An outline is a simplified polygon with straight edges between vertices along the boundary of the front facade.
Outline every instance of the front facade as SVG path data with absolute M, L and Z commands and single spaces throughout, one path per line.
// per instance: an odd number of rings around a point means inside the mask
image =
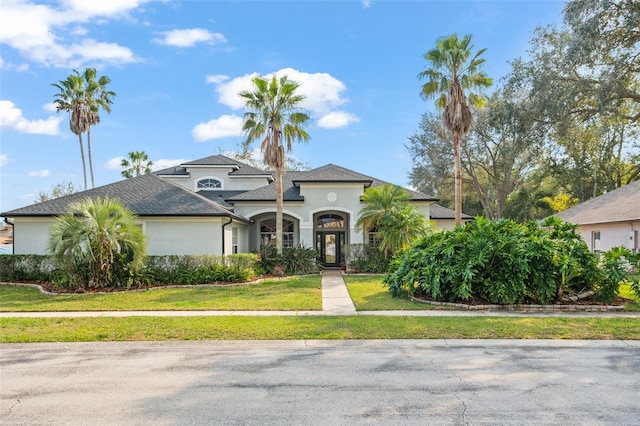
M 138 177 L 125 180 L 68 196 L 3 213 L 14 225 L 14 254 L 45 254 L 49 227 L 56 216 L 65 212 L 70 202 L 87 197 L 108 197 L 119 200 L 137 214 L 148 240 L 148 255 L 209 254 L 218 255 L 256 251 L 262 246 L 275 240 L 275 184 L 272 174 L 221 155 L 216 155 Z M 328 267 L 337 266 L 344 260 L 346 248 L 349 244 L 369 244 L 376 235 L 364 235 L 355 225 L 359 212 L 365 206 L 361 199 L 366 188 L 379 186 L 386 183 L 336 165 L 330 164 L 308 171 L 289 171 L 283 177 L 284 209 L 283 246 L 301 245 L 315 248 L 323 265 Z M 436 198 L 408 190 L 412 197 L 412 204 L 438 227 L 446 229 L 451 227 L 454 212 L 436 204 Z
M 579 225 L 579 231 L 592 252 L 608 251 L 612 248 L 621 246 L 629 249 L 636 254 L 639 248 L 640 212 L 640 181 L 636 181 L 610 192 L 594 198 L 557 214 L 563 220 Z

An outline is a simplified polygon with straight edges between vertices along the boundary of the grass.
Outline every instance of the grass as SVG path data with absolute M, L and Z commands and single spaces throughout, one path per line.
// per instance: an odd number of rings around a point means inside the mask
M 193 317 L 121 317 L 65 318 L 0 318 L 0 343 L 96 341 L 231 340 L 360 339 L 542 339 L 640 340 L 640 329 L 637 318 L 515 317 L 461 317 L 347 316 L 221 316 L 211 317 L 197 316 Z M 310 276 L 268 281 L 241 287 L 217 287 L 177 288 L 129 293 L 47 296 L 31 288 L 0 286 L 0 311 L 153 310 L 321 310 L 321 277 Z M 345 276 L 346 283 L 358 310 L 397 310 L 430 309 L 435 307 L 391 297 L 381 282 L 381 276 Z M 620 292 L 626 297 L 634 297 L 627 285 Z M 640 312 L 640 302 L 633 303 Z
M 407 298 L 393 298 L 382 282 L 382 277 L 379 275 L 344 275 L 344 279 L 351 297 L 358 311 L 393 310 L 425 310 L 450 309 L 450 308 L 414 302 Z M 628 312 L 640 312 L 640 301 L 632 291 L 629 284 L 624 284 L 620 286 L 620 296 L 633 300 L 626 305 L 624 310 Z
M 433 305 L 425 304 L 414 302 L 407 298 L 396 298 L 392 297 L 387 288 L 383 285 L 381 275 L 345 275 L 343 277 L 350 295 L 358 311 L 395 310 L 431 310 L 439 308 Z
M 81 318 L 0 318 L 0 343 L 96 341 L 156 341 L 179 340 L 255 340 L 332 339 L 542 339 L 640 340 L 640 329 L 637 318 L 586 318 L 438 317 L 378 317 L 374 316 L 326 317 L 266 317 L 227 316 L 223 317 L 163 317 Z
M 9 312 L 82 311 L 197 310 L 322 310 L 321 276 L 305 276 L 274 280 L 269 280 L 249 285 L 225 287 L 198 287 L 168 288 L 131 292 L 119 292 L 104 294 L 69 294 L 52 296 L 43 294 L 34 288 L 11 286 L 0 286 L 0 311 Z

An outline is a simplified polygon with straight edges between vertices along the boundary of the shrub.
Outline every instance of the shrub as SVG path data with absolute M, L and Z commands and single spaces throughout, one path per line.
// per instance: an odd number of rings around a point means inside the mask
M 360 244 L 350 244 L 347 249 L 347 256 L 346 256 L 348 268 L 353 271 L 359 273 L 382 273 L 387 272 L 391 260 L 385 257 L 384 253 L 375 248 L 368 245 Z
M 392 263 L 385 281 L 394 297 L 407 292 L 414 294 L 425 294 L 438 300 L 449 301 L 480 299 L 499 304 L 514 304 L 528 302 L 547 303 L 558 300 L 563 294 L 588 289 L 605 291 L 597 285 L 602 282 L 602 273 L 598 266 L 597 258 L 588 248 L 576 230 L 576 226 L 553 218 L 542 224 L 547 228 L 540 228 L 536 223 L 520 224 L 507 220 L 492 222 L 479 216 L 474 222 L 424 238 Z
M 217 282 L 239 282 L 246 281 L 255 274 L 253 268 L 256 261 L 256 256 L 252 254 L 235 254 L 226 256 L 202 255 L 184 255 L 148 256 L 147 260 L 142 272 L 141 281 L 148 285 L 169 284 L 201 284 Z
M 258 254 L 257 270 L 266 274 L 275 274 L 274 270 L 289 275 L 300 275 L 314 273 L 318 271 L 317 260 L 317 253 L 314 249 L 300 245 L 283 248 L 282 254 L 278 255 L 274 244 L 262 245 Z
M 52 281 L 54 276 L 60 272 L 56 267 L 50 256 L 44 255 L 2 255 L 0 258 L 0 281 L 9 282 L 48 282 Z

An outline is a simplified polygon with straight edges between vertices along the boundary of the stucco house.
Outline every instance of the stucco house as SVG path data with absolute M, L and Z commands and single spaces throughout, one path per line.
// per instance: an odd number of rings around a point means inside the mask
M 625 246 L 634 252 L 638 252 L 638 232 L 640 228 L 640 181 L 636 181 L 610 192 L 594 198 L 555 215 L 562 219 L 580 226 L 579 231 L 592 252 L 607 251 L 616 246 Z
M 78 193 L 2 213 L 14 225 L 14 254 L 45 254 L 49 227 L 56 216 L 66 212 L 70 202 L 87 197 L 108 197 L 119 200 L 137 214 L 147 238 L 149 255 L 212 254 L 217 255 L 255 251 L 275 238 L 275 183 L 272 174 L 222 155 L 214 155 L 142 176 L 124 180 Z M 284 247 L 299 244 L 317 249 L 322 264 L 329 267 L 339 265 L 348 244 L 366 244 L 375 239 L 375 235 L 363 235 L 355 226 L 358 215 L 365 204 L 360 200 L 366 188 L 381 186 L 385 182 L 333 164 L 329 164 L 309 171 L 288 171 L 283 178 L 284 209 L 283 240 Z M 454 212 L 436 204 L 437 198 L 408 190 L 412 197 L 411 203 L 441 229 L 453 228 Z M 464 220 L 472 220 L 466 214 Z

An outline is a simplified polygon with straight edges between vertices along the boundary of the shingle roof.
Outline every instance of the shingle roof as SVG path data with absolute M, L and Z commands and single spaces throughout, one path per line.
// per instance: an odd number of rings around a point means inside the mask
M 248 191 L 244 190 L 201 190 L 196 193 L 227 208 L 232 209 L 232 205 L 226 202 L 226 199 L 236 196 Z
M 228 202 L 232 203 L 236 201 L 275 201 L 276 197 L 275 182 L 271 182 L 269 185 L 234 196 L 226 199 Z M 293 184 L 293 180 L 307 172 L 293 171 L 287 171 L 283 177 L 283 197 L 284 201 L 304 201 L 304 197 L 300 195 L 300 188 Z
M 259 169 L 239 161 L 230 158 L 223 155 L 215 155 L 184 163 L 180 165 L 156 171 L 155 174 L 161 175 L 188 176 L 189 174 L 187 170 L 188 166 L 229 166 L 235 168 L 228 175 L 236 175 L 240 176 L 245 175 L 260 175 L 271 176 L 270 172 Z
M 304 197 L 300 196 L 299 187 L 300 183 L 362 183 L 366 187 L 377 187 L 388 183 L 350 170 L 333 164 L 329 164 L 309 171 L 287 171 L 283 177 L 283 189 L 284 201 L 303 201 Z M 275 183 L 270 183 L 269 185 L 228 199 L 229 202 L 240 201 L 275 201 L 276 197 Z M 412 197 L 412 201 L 436 201 L 437 198 L 426 195 L 404 188 Z
M 366 187 L 370 186 L 374 179 L 369 177 L 333 164 L 327 164 L 327 165 L 302 173 L 292 181 L 296 185 L 307 182 L 316 182 L 320 183 L 327 182 L 331 183 L 340 182 L 340 183 L 351 182 L 364 183 Z
M 430 210 L 430 219 L 455 219 L 455 211 L 451 209 L 445 207 L 434 203 L 429 206 Z M 461 218 L 466 220 L 474 218 L 469 215 L 462 213 Z
M 88 197 L 107 197 L 118 200 L 140 216 L 232 216 L 237 219 L 244 220 L 219 204 L 159 177 L 154 174 L 148 174 L 110 184 L 67 196 L 35 204 L 0 214 L 6 217 L 35 216 L 50 216 L 59 215 L 67 212 L 69 203 Z
M 566 221 L 579 225 L 640 220 L 640 181 L 636 181 L 622 187 L 592 199 L 559 213 L 555 215 Z

